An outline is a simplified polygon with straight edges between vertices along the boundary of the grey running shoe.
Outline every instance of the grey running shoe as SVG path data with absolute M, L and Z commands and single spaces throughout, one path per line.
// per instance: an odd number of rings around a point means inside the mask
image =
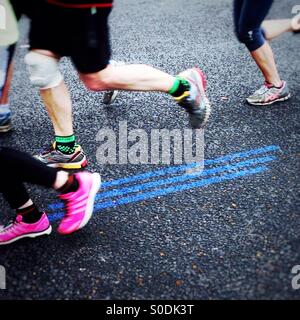
M 249 104 L 254 105 L 259 105 L 261 106 L 266 105 L 270 105 L 277 102 L 284 101 L 290 98 L 291 96 L 286 82 L 284 81 L 282 82 L 282 86 L 281 88 L 277 88 L 271 84 L 266 83 L 258 90 L 252 95 L 250 96 L 246 99 Z
M 34 157 L 50 167 L 66 169 L 79 169 L 83 168 L 87 166 L 87 161 L 86 157 L 84 153 L 79 145 L 76 146 L 76 149 L 74 153 L 70 155 L 66 155 L 55 149 L 55 142 L 52 147 L 49 149 L 42 152 Z
M 11 114 L 9 113 L 0 113 L 0 133 L 6 133 L 10 131 L 11 131 L 12 127 L 11 118 Z
M 107 105 L 112 104 L 116 99 L 120 91 L 116 90 L 105 91 L 103 98 L 103 103 Z M 121 61 L 110 60 L 109 65 L 113 66 L 112 67 L 116 66 L 120 66 L 125 65 L 125 63 Z
M 204 128 L 209 118 L 211 112 L 211 108 L 209 100 L 206 94 L 206 79 L 203 71 L 198 68 L 193 68 L 185 71 L 179 74 L 178 76 L 185 79 L 190 83 L 191 87 L 190 91 L 186 91 L 181 97 L 174 98 L 177 103 L 181 106 L 189 113 L 190 122 L 191 128 L 197 129 Z

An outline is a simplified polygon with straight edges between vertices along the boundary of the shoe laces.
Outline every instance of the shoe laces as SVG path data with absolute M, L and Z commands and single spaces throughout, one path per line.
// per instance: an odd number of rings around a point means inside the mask
M 261 95 L 267 92 L 268 90 L 269 92 L 270 86 L 266 83 L 264 83 L 255 93 L 255 94 Z
M 55 148 L 54 144 L 54 143 L 50 145 L 52 146 L 45 147 L 41 149 L 40 148 L 40 153 L 41 155 L 45 155 L 49 153 L 50 153 L 55 150 Z
M 0 234 L 8 231 L 15 228 L 18 223 L 19 222 L 15 219 L 17 218 L 13 219 L 6 223 L 3 227 L 3 229 L 0 229 Z

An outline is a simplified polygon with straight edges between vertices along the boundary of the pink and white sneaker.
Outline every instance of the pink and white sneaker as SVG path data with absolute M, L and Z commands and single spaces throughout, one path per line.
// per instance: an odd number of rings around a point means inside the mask
M 291 96 L 288 86 L 286 82 L 287 81 L 282 81 L 282 87 L 278 88 L 271 84 L 266 83 L 258 90 L 253 94 L 246 99 L 249 104 L 256 106 L 261 106 L 270 105 L 274 103 L 288 100 Z
M 33 238 L 44 235 L 48 235 L 52 232 L 52 228 L 47 217 L 44 212 L 42 216 L 38 222 L 30 224 L 22 222 L 22 215 L 17 215 L 15 221 L 8 225 L 0 229 L 0 245 L 3 245 L 11 243 L 26 237 Z
M 66 209 L 66 213 L 60 224 L 57 231 L 61 234 L 69 234 L 74 232 L 82 228 L 87 224 L 91 217 L 93 212 L 95 197 L 100 187 L 101 183 L 101 176 L 97 173 L 82 172 L 74 174 L 79 183 L 79 187 L 76 192 L 72 192 L 65 194 L 59 195 L 59 198 L 65 202 Z

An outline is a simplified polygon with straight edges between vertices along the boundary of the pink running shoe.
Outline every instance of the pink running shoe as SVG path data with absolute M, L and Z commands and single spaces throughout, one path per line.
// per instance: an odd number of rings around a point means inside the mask
M 44 212 L 42 216 L 38 222 L 31 224 L 26 223 L 22 222 L 22 216 L 17 214 L 15 221 L 8 225 L 0 229 L 0 245 L 8 244 L 26 237 L 33 238 L 44 235 L 48 235 L 52 232 L 52 228 L 47 217 Z
M 82 228 L 87 224 L 91 217 L 93 212 L 94 203 L 95 197 L 100 187 L 101 183 L 101 179 L 98 173 L 81 172 L 74 175 L 79 183 L 79 187 L 76 192 L 72 192 L 65 194 L 59 195 L 59 198 L 65 202 L 66 208 L 66 213 L 60 224 L 57 231 L 61 234 L 69 234 Z

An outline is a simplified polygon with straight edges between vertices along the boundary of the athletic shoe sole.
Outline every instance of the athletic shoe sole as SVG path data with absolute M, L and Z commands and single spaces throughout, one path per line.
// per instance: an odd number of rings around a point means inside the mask
M 52 231 L 52 229 L 51 224 L 46 230 L 39 232 L 33 233 L 29 233 L 15 238 L 5 242 L 0 242 L 0 246 L 1 245 L 9 244 L 24 238 L 33 238 L 45 235 L 50 235 Z
M 77 169 L 82 169 L 86 167 L 87 167 L 87 161 L 85 157 L 82 161 L 74 163 L 58 163 L 46 164 L 50 167 L 55 168 L 59 168 L 68 170 Z
M 1 126 L 0 129 L 0 133 L 6 133 L 12 130 L 12 125 L 8 124 L 10 125 Z
M 194 84 L 197 86 L 201 93 L 201 98 L 205 100 L 204 101 L 206 108 L 206 112 L 205 117 L 201 126 L 199 129 L 201 128 L 205 128 L 211 113 L 211 105 L 209 100 L 206 94 L 206 79 L 205 75 L 201 69 L 197 68 L 195 68 L 195 73 L 197 80 L 198 81 Z
M 288 100 L 291 96 L 290 92 L 287 96 L 281 98 L 265 103 L 257 103 L 251 102 L 246 99 L 248 103 L 249 104 L 255 106 L 262 106 L 271 105 L 278 102 L 282 102 Z

